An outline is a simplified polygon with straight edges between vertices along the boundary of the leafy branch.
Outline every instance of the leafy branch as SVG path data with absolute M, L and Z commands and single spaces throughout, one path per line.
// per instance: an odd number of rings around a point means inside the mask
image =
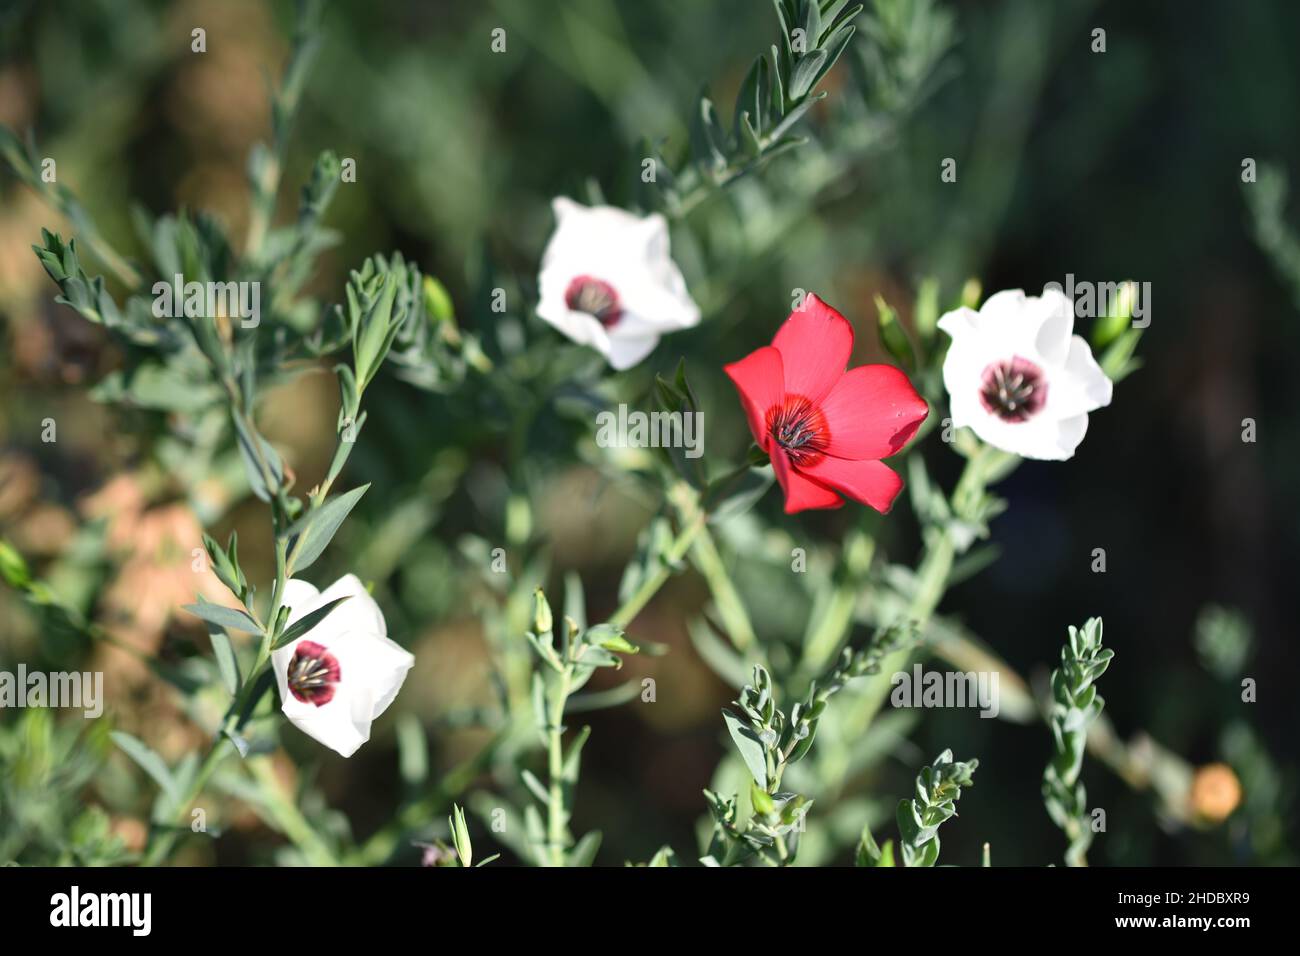
M 104 239 L 92 217 L 69 187 L 62 183 L 46 181 L 41 172 L 42 164 L 33 135 L 29 134 L 26 140 L 22 140 L 9 128 L 0 123 L 0 156 L 19 179 L 46 200 L 55 210 L 68 219 L 74 229 L 90 247 L 95 256 L 130 290 L 140 285 L 141 277 L 137 270 Z
M 185 608 L 207 622 L 215 656 L 232 699 L 214 744 L 173 804 L 181 813 L 192 803 L 233 744 L 242 756 L 249 748 L 238 735 L 262 695 L 271 689 L 266 678 L 272 651 L 304 635 L 330 614 L 342 600 L 331 602 L 290 625 L 283 597 L 289 580 L 317 560 L 369 486 L 364 485 L 330 499 L 329 490 L 347 461 L 365 417 L 360 408 L 364 388 L 392 342 L 393 328 L 404 320 L 405 313 L 393 314 L 393 282 L 384 275 L 365 288 L 348 285 L 356 372 L 345 364 L 336 369 L 342 396 L 337 428 L 337 445 L 327 477 L 302 500 L 290 494 L 292 481 L 277 452 L 257 430 L 251 411 L 256 401 L 256 379 L 246 353 L 225 346 L 208 319 L 195 319 L 195 336 L 224 392 L 253 492 L 270 505 L 275 544 L 276 572 L 267 617 L 259 618 L 251 588 L 239 564 L 237 540 L 233 535 L 224 550 L 206 534 L 204 541 L 215 574 L 245 606 L 242 611 L 203 601 Z M 255 659 L 243 682 L 227 629 L 248 631 L 260 637 Z M 166 857 L 175 839 L 175 829 L 155 830 L 144 861 L 154 865 Z
M 740 715 L 724 709 L 723 716 L 729 733 L 753 781 L 750 792 L 753 815 L 743 824 L 738 821 L 736 799 L 704 791 L 716 824 L 705 864 L 732 865 L 757 854 L 767 862 L 787 866 L 795 857 L 805 817 L 813 801 L 800 794 L 783 791 L 780 786 L 787 767 L 803 758 L 811 747 L 820 720 L 831 698 L 855 678 L 878 673 L 883 660 L 914 639 L 914 630 L 898 627 L 880 630 L 866 646 L 857 650 L 845 648 L 839 662 L 821 682 L 813 682 L 804 699 L 795 704 L 788 716 L 777 706 L 773 681 L 766 667 L 754 666 L 752 683 L 745 686 L 735 703 Z
M 565 752 L 563 745 L 565 711 L 572 695 L 585 685 L 598 668 L 622 667 L 621 654 L 637 654 L 638 648 L 627 641 L 621 628 L 606 624 L 583 629 L 568 615 L 563 619 L 557 644 L 553 615 L 540 587 L 535 593 L 533 630 L 526 637 L 543 666 L 532 674 L 533 722 L 547 752 L 547 780 L 544 785 L 530 770 L 522 770 L 522 781 L 546 813 L 545 823 L 536 806 L 530 805 L 525 812 L 525 821 L 538 865 L 563 866 L 589 865 L 600 843 L 600 832 L 590 831 L 574 846 L 569 829 L 575 791 L 580 772 L 581 753 L 591 731 L 585 725 Z
M 855 34 L 854 20 L 864 7 L 860 3 L 849 7 L 848 0 L 772 0 L 781 29 L 780 42 L 771 46 L 770 55 L 757 57 L 741 86 L 732 112 L 730 130 L 723 125 L 712 99 L 705 93 L 701 95 L 692 118 L 689 154 L 677 173 L 659 154 L 655 156 L 662 203 L 673 216 L 682 218 L 716 190 L 753 171 L 777 155 L 802 145 L 807 140 L 792 134 L 793 127 L 826 93 L 814 93 L 818 84 L 835 64 Z
M 280 89 L 272 98 L 271 108 L 272 130 L 272 143 L 269 147 L 261 143 L 256 144 L 250 153 L 248 171 L 251 190 L 251 209 L 244 249 L 245 258 L 256 262 L 260 257 L 274 211 L 292 124 L 309 70 L 319 45 L 319 31 L 322 5 L 320 0 L 298 0 L 289 62 L 284 72 Z
M 1113 650 L 1102 648 L 1102 619 L 1090 618 L 1081 629 L 1070 626 L 1068 642 L 1062 650 L 1061 665 L 1051 675 L 1052 702 L 1048 716 L 1055 747 L 1052 759 L 1044 773 L 1042 791 L 1048 814 L 1070 840 L 1064 859 L 1071 866 L 1086 866 L 1086 853 L 1094 835 L 1087 807 L 1085 786 L 1079 779 L 1089 728 L 1101 713 L 1105 702 L 1098 694 L 1094 683 L 1106 670 L 1113 656 Z
M 371 345 L 380 346 L 396 377 L 423 390 L 444 393 L 462 382 L 470 368 L 486 374 L 493 366 L 477 339 L 458 328 L 450 298 L 435 277 L 423 275 L 417 265 L 406 260 L 399 251 L 390 256 L 376 255 L 368 258 L 360 271 L 352 271 L 346 301 L 326 313 L 324 322 L 308 341 L 308 347 L 315 355 L 329 355 L 352 342 L 354 350 L 362 346 L 357 336 L 361 321 L 381 291 L 392 299 L 390 309 L 403 320 L 387 328 L 382 338 L 366 344 L 367 352 Z M 368 354 L 364 377 L 368 383 L 379 368 Z
M 931 764 L 923 768 L 916 779 L 915 798 L 901 800 L 896 815 L 900 838 L 898 843 L 903 867 L 933 867 L 940 853 L 939 826 L 956 815 L 956 805 L 961 795 L 961 789 L 972 785 L 974 772 L 978 766 L 978 760 L 955 762 L 951 750 L 944 750 Z M 864 828 L 858 848 L 856 861 L 859 866 L 895 866 L 893 840 L 887 840 L 883 848 L 878 847 L 868 828 Z

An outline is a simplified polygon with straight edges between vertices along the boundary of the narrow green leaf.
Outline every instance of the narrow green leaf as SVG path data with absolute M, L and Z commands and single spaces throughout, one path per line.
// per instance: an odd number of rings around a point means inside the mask
M 332 611 L 349 598 L 349 595 L 333 600 L 309 613 L 288 626 L 273 645 L 273 649 L 278 649 L 287 645 L 308 633 L 325 619 Z
M 571 785 L 576 785 L 579 778 L 582 750 L 590 736 L 591 730 L 590 726 L 585 726 L 579 731 L 563 761 L 562 780 Z
M 279 456 L 265 439 L 250 430 L 238 415 L 232 415 L 232 420 L 236 433 L 237 443 L 250 483 L 251 489 L 258 498 L 266 502 L 270 502 L 283 481 L 283 466 Z M 267 476 L 264 466 L 269 469 L 271 484 L 268 484 Z
M 822 72 L 822 67 L 827 63 L 829 54 L 827 50 L 816 50 L 799 59 L 794 68 L 790 80 L 789 97 L 795 101 L 800 100 L 811 91 Z
M 549 806 L 550 802 L 550 795 L 545 785 L 530 771 L 525 769 L 521 771 L 521 778 L 526 787 L 543 806 Z
M 572 867 L 587 867 L 592 866 L 602 840 L 602 835 L 600 831 L 590 831 L 581 838 L 576 845 L 569 853 L 566 865 Z
M 112 731 L 111 737 L 121 750 L 125 753 L 157 783 L 172 803 L 177 799 L 175 780 L 171 771 L 161 756 L 133 735 L 122 731 Z
M 237 694 L 241 685 L 241 677 L 236 654 L 232 642 L 223 628 L 211 625 L 208 630 L 214 656 L 224 685 L 233 698 Z
M 419 719 L 411 713 L 405 713 L 397 721 L 397 737 L 400 774 L 404 783 L 413 788 L 421 785 L 427 780 L 429 768 L 427 736 Z
M 218 627 L 229 628 L 249 633 L 261 633 L 261 629 L 245 611 L 209 602 L 200 597 L 198 604 L 183 605 L 183 608 L 208 623 Z
M 755 732 L 742 719 L 723 709 L 723 717 L 730 735 L 755 782 L 762 787 L 767 787 L 766 749 Z
M 297 573 L 309 567 L 322 553 L 339 529 L 343 522 L 370 485 L 366 484 L 329 499 L 319 507 L 311 510 L 292 525 L 284 534 L 291 540 L 290 553 L 293 558 L 293 572 Z

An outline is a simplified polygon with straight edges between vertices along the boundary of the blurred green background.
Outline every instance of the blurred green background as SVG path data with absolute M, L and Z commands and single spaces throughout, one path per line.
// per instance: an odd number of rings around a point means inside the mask
M 1300 7 L 1291 3 L 1008 2 L 951 3 L 955 41 L 920 88 L 860 92 L 843 60 L 810 123 L 815 140 L 703 206 L 673 230 L 674 253 L 706 318 L 697 329 L 673 336 L 617 387 L 632 402 L 682 356 L 706 411 L 708 458 L 736 462 L 750 440 L 722 365 L 767 342 L 798 288 L 815 290 L 858 326 L 856 363 L 883 359 L 873 335 L 876 293 L 908 316 L 919 279 L 935 276 L 948 303 L 973 276 L 989 291 L 1077 279 L 1150 282 L 1153 320 L 1139 350 L 1145 366 L 1120 386 L 1071 463 L 1023 465 L 1001 490 L 1012 506 L 993 526 L 1001 557 L 942 605 L 1027 677 L 1042 680 L 1071 624 L 1101 614 L 1116 661 L 1102 683 L 1108 715 L 1125 739 L 1145 732 L 1194 767 L 1224 761 L 1240 781 L 1244 802 L 1223 825 L 1189 828 L 1093 761 L 1084 767 L 1092 803 L 1107 809 L 1108 829 L 1091 851 L 1095 864 L 1294 863 L 1299 672 L 1288 619 L 1300 550 L 1300 381 L 1289 366 L 1299 357 L 1300 267 L 1289 276 L 1257 244 L 1242 159 L 1299 169 Z M 372 253 L 398 250 L 447 285 L 466 327 L 499 350 L 556 337 L 523 306 L 501 321 L 471 304 L 498 283 L 528 303 L 557 193 L 636 206 L 644 138 L 680 149 L 702 83 L 724 104 L 777 31 L 770 4 L 756 0 L 495 0 L 479 3 L 380 1 L 332 5 L 290 146 L 280 214 L 292 217 L 298 186 L 323 148 L 357 160 L 357 183 L 341 186 L 327 220 L 343 241 L 323 256 L 310 288 L 323 302 L 339 301 L 348 271 Z M 288 729 L 283 767 L 322 820 L 325 800 L 362 837 L 388 819 L 401 794 L 395 727 L 414 716 L 427 732 L 434 777 L 475 753 L 487 736 L 467 725 L 491 695 L 476 554 L 495 546 L 548 557 L 544 580 L 581 572 L 593 621 L 616 607 L 619 578 L 648 510 L 575 453 L 563 385 L 533 366 L 526 384 L 548 398 L 525 413 L 482 396 L 436 395 L 381 377 L 348 479 L 375 483 L 312 579 L 322 585 L 350 568 L 375 584 L 394 636 L 417 653 L 417 668 L 370 744 L 345 763 Z M 132 645 L 179 663 L 207 651 L 201 628 L 176 609 L 196 592 L 189 556 L 201 526 L 239 530 L 250 578 L 272 574 L 264 510 L 216 477 L 186 494 L 157 452 L 161 415 L 95 403 L 88 389 L 121 361 L 109 338 L 62 305 L 29 248 L 44 227 L 70 229 L 7 174 L 0 181 L 0 530 L 68 600 Z M 0 122 L 34 133 L 115 246 L 135 253 L 129 207 L 210 209 L 241 236 L 247 219 L 246 153 L 269 129 L 268 87 L 287 57 L 292 8 L 254 0 L 5 2 L 0 10 Z M 718 711 L 734 694 L 700 659 L 686 632 L 707 593 L 691 573 L 673 580 L 631 630 L 671 649 L 632 668 L 657 680 L 658 702 L 594 712 L 575 824 L 605 831 L 600 863 L 647 859 L 665 841 L 692 860 L 703 798 L 726 742 Z M 1051 748 L 1046 729 L 931 711 L 843 785 L 844 829 L 884 820 L 920 764 L 946 746 L 981 764 L 944 838 L 945 861 L 974 864 L 987 840 L 996 863 L 1038 865 L 1058 858 L 1061 840 L 1039 802 L 1039 778 Z M 75 716 L 0 712 L 0 857 L 39 862 L 115 834 L 129 847 L 140 843 L 149 800 L 134 768 Z M 105 669 L 109 718 L 173 759 L 205 741 L 166 687 L 129 657 L 49 627 L 9 591 L 0 591 L 0 666 Z M 276 393 L 260 417 L 307 489 L 329 464 L 337 398 L 327 377 L 306 375 Z M 267 862 L 274 846 L 255 816 L 230 809 L 225 840 L 188 848 L 193 862 Z M 773 492 L 759 513 L 811 549 L 829 548 L 864 517 L 846 511 L 785 518 Z M 751 614 L 778 641 L 808 618 L 807 595 L 774 593 L 754 571 Z M 913 520 L 902 507 L 878 527 L 892 561 L 910 562 L 918 547 Z M 899 54 L 892 76 L 948 48 L 932 29 Z M 961 462 L 934 442 L 924 451 L 933 476 L 950 485 Z M 847 862 L 833 838 L 805 862 Z M 1240 676 L 1258 680 L 1258 703 L 1239 702 Z M 474 784 L 487 792 L 504 769 L 488 763 Z M 207 29 L 207 53 L 190 53 L 190 30 Z M 958 182 L 939 181 L 943 158 L 957 158 Z M 1107 573 L 1089 572 L 1096 547 L 1107 549 Z M 58 442 L 40 441 L 44 418 L 58 422 Z M 391 859 L 411 863 L 420 850 L 402 843 Z M 488 47 L 496 27 L 506 29 L 506 53 Z M 1257 421 L 1258 441 L 1240 439 L 1246 417 Z M 1106 52 L 1091 52 L 1096 27 L 1106 29 Z

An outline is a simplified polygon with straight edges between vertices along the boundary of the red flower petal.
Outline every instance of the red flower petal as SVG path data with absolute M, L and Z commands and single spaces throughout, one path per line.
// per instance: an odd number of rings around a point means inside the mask
M 927 416 L 929 408 L 903 372 L 892 366 L 880 364 L 856 367 L 850 370 L 835 384 L 820 406 L 829 428 L 829 444 L 825 453 L 843 459 L 878 459 L 888 457 L 903 447 Z
M 794 311 L 777 331 L 772 344 L 780 352 L 783 362 L 786 392 L 802 396 L 816 405 L 827 395 L 844 372 L 852 350 L 854 335 L 852 327 L 845 318 L 810 292 L 805 297 L 802 308 Z
M 880 461 L 870 460 L 853 461 L 826 456 L 800 469 L 806 477 L 830 487 L 884 514 L 888 512 L 903 487 L 903 479 Z
M 785 453 L 779 446 L 773 445 L 771 459 L 775 474 L 785 494 L 785 512 L 790 515 L 804 510 L 819 509 L 833 509 L 841 507 L 844 503 L 842 498 L 832 490 L 808 478 L 793 467 Z
M 724 366 L 724 370 L 736 386 L 740 394 L 753 436 L 761 448 L 768 450 L 771 437 L 765 425 L 766 412 L 771 407 L 780 403 L 784 396 L 784 376 L 781 354 L 773 346 L 764 346 L 741 360 Z

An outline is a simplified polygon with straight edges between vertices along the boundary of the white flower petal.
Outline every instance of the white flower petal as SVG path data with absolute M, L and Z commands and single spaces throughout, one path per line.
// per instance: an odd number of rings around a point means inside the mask
M 336 581 L 319 596 L 318 607 L 340 598 L 345 598 L 309 635 L 317 630 L 325 629 L 335 633 L 346 631 L 387 636 L 386 624 L 381 610 L 360 580 L 353 574 L 348 574 Z
M 1086 341 L 1081 336 L 1074 336 L 1070 340 L 1068 354 L 1063 366 L 1064 374 L 1058 374 L 1048 397 L 1054 415 L 1059 418 L 1083 414 L 1110 405 L 1113 393 L 1113 384 L 1098 365 Z
M 585 208 L 567 197 L 561 196 L 557 196 L 552 201 L 552 210 L 558 224 L 562 224 L 571 214 L 577 213 Z
M 982 331 L 986 331 L 991 323 L 1015 322 L 1022 314 L 1026 299 L 1023 289 L 1013 289 L 998 292 L 988 298 L 978 311 L 979 321 L 976 326 Z
M 1020 422 L 1009 422 L 982 409 L 970 427 L 980 439 L 990 445 L 1025 458 L 1043 460 L 1056 460 L 1070 456 L 1060 454 L 1058 421 L 1054 419 L 1039 416 Z
M 977 333 L 979 314 L 966 306 L 962 306 L 943 315 L 937 322 L 938 327 L 955 340 L 969 334 Z
M 700 321 L 699 309 L 687 292 L 684 279 L 670 259 L 663 263 L 638 273 L 628 274 L 623 281 L 623 299 L 626 309 L 663 333 L 694 326 Z M 621 321 L 610 330 L 617 335 Z
M 1088 414 L 1083 414 L 1059 420 L 1057 424 L 1057 431 L 1056 446 L 1058 453 L 1056 460 L 1065 460 L 1072 457 L 1085 436 L 1088 426 Z
M 371 656 L 371 686 L 375 692 L 370 714 L 371 719 L 377 719 L 388 707 L 396 697 L 415 662 L 414 655 L 391 640 L 386 638 L 368 647 L 368 652 Z
M 1041 298 L 1027 298 L 1025 305 L 1031 321 L 1037 321 L 1038 327 L 1033 339 L 1037 354 L 1047 364 L 1062 364 L 1066 361 L 1073 329 L 1074 311 L 1073 303 L 1060 291 L 1046 288 Z
M 620 371 L 633 367 L 640 362 L 653 351 L 659 340 L 658 334 L 645 337 L 611 336 L 608 350 L 605 354 L 613 368 Z
M 290 718 L 293 724 L 318 742 L 345 757 L 349 757 L 363 744 L 369 740 L 372 717 L 373 702 L 370 693 L 362 692 L 344 695 L 336 694 L 333 700 L 318 708 L 307 704 L 310 709 Z

